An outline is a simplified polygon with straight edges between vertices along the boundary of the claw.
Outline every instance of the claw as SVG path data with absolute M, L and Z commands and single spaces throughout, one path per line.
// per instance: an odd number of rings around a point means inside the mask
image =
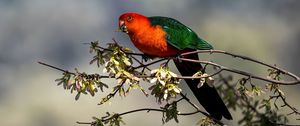
M 145 54 L 143 55 L 142 56 L 142 61 L 145 61 L 146 62 L 151 60 L 155 58 L 154 57 L 150 55 Z

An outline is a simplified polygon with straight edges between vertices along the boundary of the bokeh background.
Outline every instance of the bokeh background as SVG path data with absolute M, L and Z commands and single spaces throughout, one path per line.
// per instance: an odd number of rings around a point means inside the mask
M 138 91 L 134 91 L 126 98 L 115 97 L 110 103 L 100 106 L 96 105 L 106 93 L 100 93 L 94 97 L 82 96 L 79 101 L 74 101 L 74 95 L 56 86 L 54 80 L 61 76 L 61 72 L 36 64 L 39 60 L 63 68 L 71 70 L 76 67 L 80 70 L 94 73 L 101 71 L 94 66 L 87 65 L 92 56 L 88 52 L 88 46 L 81 43 L 99 40 L 104 43 L 109 42 L 114 38 L 124 45 L 134 48 L 125 33 L 116 32 L 118 16 L 125 12 L 131 11 L 138 12 L 151 16 L 158 15 L 172 17 L 177 19 L 193 29 L 203 38 L 210 42 L 216 48 L 252 57 L 271 64 L 275 64 L 300 76 L 299 56 L 300 36 L 300 0 L 249 0 L 231 1 L 209 0 L 147 0 L 143 1 L 137 0 L 21 0 L 0 0 L 0 126 L 63 126 L 76 125 L 75 121 L 91 121 L 91 117 L 103 115 L 106 111 L 117 112 L 122 112 L 136 108 L 147 107 L 158 107 L 153 97 L 146 98 Z M 130 126 L 142 125 L 146 126 L 161 125 L 161 113 L 151 112 L 142 112 L 123 117 L 124 121 Z M 262 74 L 265 69 L 242 62 L 222 57 L 213 59 L 221 63 L 233 67 L 241 68 Z M 283 89 L 287 92 L 288 101 L 300 110 L 299 91 L 299 86 L 290 86 Z M 172 126 L 194 125 L 200 119 L 199 115 L 179 117 L 180 123 L 170 122 L 164 125 Z M 181 104 L 181 111 L 191 111 L 187 104 Z M 225 122 L 230 125 L 236 125 L 237 120 Z M 192 93 L 183 85 L 182 88 L 188 93 Z M 106 80 L 108 84 L 113 85 L 113 80 Z M 238 112 L 233 112 L 233 116 L 237 118 Z M 189 95 L 192 100 L 196 99 Z M 290 123 L 300 123 L 294 121 Z

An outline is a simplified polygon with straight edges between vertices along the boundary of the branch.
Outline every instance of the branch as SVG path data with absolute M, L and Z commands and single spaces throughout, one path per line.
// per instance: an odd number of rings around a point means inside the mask
M 152 72 L 149 66 L 166 60 L 168 60 L 160 65 L 167 67 L 170 60 L 174 59 L 198 63 L 205 64 L 205 68 L 210 65 L 217 69 L 214 73 L 208 74 L 204 74 L 207 76 L 178 76 L 175 74 L 170 77 L 169 80 L 178 80 L 178 83 L 172 83 L 176 81 L 169 81 L 168 83 L 172 84 L 176 86 L 179 83 L 179 79 L 196 79 L 212 77 L 217 75 L 221 75 L 222 71 L 226 71 L 248 77 L 248 79 L 243 78 L 245 82 L 249 82 L 253 88 L 254 84 L 251 83 L 251 79 L 255 79 L 263 81 L 268 82 L 275 85 L 295 85 L 300 84 L 300 78 L 294 74 L 287 71 L 274 65 L 270 65 L 255 59 L 244 56 L 231 53 L 220 50 L 198 50 L 190 52 L 183 53 L 176 57 L 169 57 L 163 58 L 153 61 L 149 63 L 144 63 L 145 54 L 135 53 L 131 52 L 130 49 L 120 46 L 114 38 L 113 40 L 114 44 L 110 44 L 108 48 L 100 47 L 97 42 L 90 43 L 91 52 L 95 51 L 97 55 L 96 55 L 92 61 L 97 61 L 98 65 L 105 65 L 105 69 L 112 68 L 118 72 L 111 72 L 110 70 L 109 76 L 104 75 L 94 74 L 93 78 L 110 78 L 123 79 L 122 81 L 118 81 L 118 85 L 114 87 L 114 90 L 105 97 L 104 99 L 108 100 L 114 96 L 115 96 L 117 92 L 124 90 L 123 85 L 128 82 L 130 86 L 136 84 L 142 90 L 144 90 L 139 84 L 140 79 L 147 81 L 152 78 L 152 80 L 159 78 L 163 75 L 170 72 L 168 68 L 164 74 L 157 74 L 157 76 L 153 76 Z M 284 74 L 294 79 L 293 81 L 281 81 L 278 79 L 262 77 L 248 72 L 236 69 L 226 67 L 222 65 L 209 61 L 200 60 L 196 60 L 184 58 L 184 55 L 197 54 L 200 53 L 218 53 L 231 56 L 235 58 L 239 58 L 270 68 L 279 74 Z M 176 113 L 176 117 L 167 117 L 166 122 L 171 119 L 175 119 L 177 123 L 177 115 L 192 115 L 197 113 L 201 113 L 216 123 L 220 125 L 224 125 L 221 121 L 217 120 L 212 117 L 207 113 L 200 110 L 198 106 L 193 103 L 180 91 L 176 88 L 170 88 L 173 92 L 175 97 L 179 92 L 182 98 L 174 102 L 176 103 L 182 100 L 186 101 L 195 108 L 195 112 L 181 113 L 177 111 L 177 106 L 171 109 L 169 109 Z M 79 75 L 84 75 L 83 78 L 90 75 L 84 73 L 80 73 L 76 70 L 76 72 L 72 72 L 41 62 L 37 62 L 40 64 L 57 70 L 69 75 L 67 79 L 62 78 L 64 85 L 69 86 L 71 82 L 73 86 L 71 90 L 79 84 L 79 86 L 81 82 L 77 84 L 76 77 L 82 77 Z M 125 112 L 118 114 L 113 114 L 117 117 L 111 116 L 101 117 L 103 118 L 99 120 L 103 122 L 111 121 L 111 119 L 117 119 L 121 116 L 137 112 L 146 111 L 148 112 L 153 111 L 168 113 L 169 110 L 166 104 L 165 108 L 158 109 L 154 108 L 145 108 L 137 109 Z M 269 115 L 265 115 L 257 110 L 256 106 L 253 106 L 248 98 L 243 96 L 238 96 L 237 91 L 235 93 L 241 101 L 240 103 L 235 103 L 245 108 L 250 109 L 258 115 L 265 117 Z M 281 95 L 279 87 L 278 90 L 279 95 L 275 97 L 271 97 L 276 99 L 280 98 L 284 104 L 282 107 L 286 106 L 292 110 L 292 114 L 300 115 L 297 109 L 291 106 L 286 100 L 282 93 Z M 89 86 L 87 91 L 90 92 L 89 89 L 92 89 L 92 94 L 95 91 L 93 86 L 97 86 L 97 83 L 91 83 L 83 79 L 83 83 Z M 76 122 L 79 124 L 86 124 L 95 125 L 95 122 Z M 70 75 L 74 75 L 75 79 L 75 84 L 70 81 Z M 144 71 L 145 69 L 151 71 L 151 74 L 145 74 Z M 230 87 L 234 90 L 236 89 L 234 87 L 229 85 L 229 82 L 224 84 Z M 80 94 L 83 88 L 77 88 L 78 93 Z M 133 64 L 132 60 L 136 61 L 139 65 L 131 65 Z M 141 56 L 142 60 L 141 61 L 135 56 Z M 168 101 L 164 94 L 163 98 Z M 115 64 L 122 64 L 116 67 Z M 167 82 L 163 78 L 161 81 Z M 142 72 L 140 72 L 140 68 L 142 68 Z M 163 122 L 165 117 L 163 115 Z M 272 122 L 273 125 L 277 123 Z M 110 65 L 107 65 L 108 61 Z M 66 89 L 70 89 L 68 86 Z M 159 95 L 154 97 L 160 97 Z M 111 60 L 115 62 L 110 62 Z M 162 82 L 156 81 L 158 83 Z M 90 82 L 94 82 L 93 80 Z M 103 59 L 105 60 L 98 60 Z
M 199 107 L 190 101 L 190 99 L 189 99 L 182 93 L 179 94 L 182 96 L 183 100 L 184 99 L 192 106 L 195 108 L 197 113 L 199 112 L 200 113 L 211 119 L 215 122 L 220 125 L 224 125 L 221 121 L 216 119 L 208 114 L 208 113 L 201 111 Z
M 123 81 L 123 83 L 122 81 L 120 85 L 118 85 L 119 87 L 111 93 L 110 92 L 107 96 L 106 94 L 106 97 L 102 98 L 101 102 L 99 103 L 98 104 L 98 105 L 102 105 L 104 103 L 109 100 L 116 95 L 117 92 L 120 91 L 121 88 L 123 88 L 123 86 L 125 83 L 125 81 Z
M 120 116 L 127 115 L 133 113 L 145 111 L 149 112 L 151 111 L 162 112 L 166 112 L 166 111 L 162 109 L 150 108 L 140 108 L 142 109 L 137 109 L 125 112 L 118 114 Z M 200 111 L 193 111 L 195 112 L 182 113 L 178 113 L 178 115 L 184 116 L 191 115 L 201 112 L 199 113 L 203 113 Z M 75 123 L 80 124 L 91 124 L 89 125 L 96 123 L 94 122 L 80 122 L 78 121 Z M 113 117 L 109 118 L 108 118 L 100 121 L 104 121 L 103 122 L 112 119 L 110 118 L 114 118 Z M 223 123 L 219 123 L 221 124 L 225 125 Z
M 266 113 L 261 113 L 255 106 L 250 103 L 254 101 L 252 101 L 249 99 L 244 95 L 239 94 L 236 90 L 235 92 L 236 88 L 235 85 L 230 85 L 227 79 L 222 76 L 222 74 L 219 74 L 220 82 L 221 80 L 223 84 L 227 86 L 227 88 L 228 88 L 233 91 L 234 95 L 236 96 L 235 100 L 236 100 L 235 104 L 237 104 L 240 108 L 241 110 L 242 108 L 243 107 L 250 108 L 253 112 L 262 117 L 263 117 L 267 118 L 269 122 L 273 125 L 284 126 L 300 126 L 300 125 L 288 124 L 279 123 L 273 122 L 270 120 L 269 119 L 265 114 Z M 283 100 L 285 104 L 289 105 L 290 104 L 286 102 L 285 99 L 282 95 L 279 95 L 275 96 L 270 96 L 270 99 L 275 98 L 281 97 L 284 98 L 284 100 Z M 252 79 L 250 78 L 248 79 L 246 80 L 249 81 Z M 298 112 L 296 109 L 295 113 L 299 113 Z M 297 109 L 295 108 L 291 106 L 289 107 L 292 108 Z M 239 102 L 237 101 L 242 100 Z
M 48 64 L 43 62 L 38 61 L 39 64 L 52 68 L 65 73 L 69 73 L 73 75 L 75 75 L 75 73 L 71 72 L 68 71 L 54 66 Z
M 282 73 L 287 75 L 295 79 L 295 81 L 282 82 L 274 81 L 270 81 L 270 79 L 258 77 L 254 77 L 254 78 L 262 80 L 269 82 L 276 83 L 284 85 L 295 85 L 300 83 L 300 77 L 288 71 L 283 69 L 276 66 L 271 65 L 255 59 L 248 57 L 231 53 L 221 50 L 198 50 L 194 51 L 183 53 L 180 55 L 183 56 L 198 53 L 219 53 L 231 56 L 235 58 L 241 58 L 241 59 L 250 61 L 255 63 L 260 64 L 267 67 L 277 70 Z M 220 65 L 213 63 L 203 62 L 201 63 L 208 64 L 212 64 L 210 65 L 216 66 L 220 68 L 224 68 L 226 70 L 230 72 L 232 72 L 240 74 L 247 76 L 251 75 L 251 74 L 246 72 L 234 70 L 235 69 L 229 69 Z M 195 61 L 190 61 L 193 62 Z
M 218 71 L 210 75 L 204 77 L 198 76 L 200 77 L 183 76 L 179 76 L 174 78 L 181 79 L 197 79 L 211 77 L 216 75 L 222 72 L 223 71 L 227 71 L 250 77 L 251 78 L 252 78 L 265 81 L 268 82 L 284 85 L 295 85 L 300 84 L 300 80 L 294 81 L 278 81 L 271 79 L 266 78 L 254 75 L 254 74 L 239 70 L 227 68 L 227 67 L 214 63 L 209 61 L 205 61 L 195 60 L 183 58 L 177 58 L 180 60 L 192 62 L 196 62 L 206 64 L 210 64 L 210 65 L 218 67 L 219 69 Z M 47 64 L 39 61 L 38 63 L 45 66 L 58 70 L 62 72 L 71 73 L 69 74 L 75 75 L 75 73 L 74 72 L 70 72 L 66 70 L 56 67 L 52 65 Z M 143 64 L 139 66 L 134 68 L 134 69 L 138 69 L 139 68 L 144 67 L 155 64 L 155 63 L 160 62 L 167 59 L 159 59 L 161 60 L 154 61 L 150 63 L 143 65 Z M 112 76 L 113 77 L 102 75 L 100 76 L 100 78 L 115 78 Z M 137 76 L 143 78 L 148 78 L 152 76 L 146 76 L 142 75 L 144 76 Z
M 185 116 L 189 115 L 193 115 L 199 113 L 200 113 L 206 116 L 211 119 L 216 123 L 222 126 L 225 124 L 220 121 L 216 119 L 215 119 L 207 113 L 200 110 L 196 105 L 191 102 L 190 101 L 186 96 L 181 93 L 182 98 L 175 101 L 173 102 L 177 102 L 176 103 L 184 99 L 185 100 L 189 102 L 189 104 L 190 104 L 195 107 L 196 111 L 192 112 L 188 112 L 184 113 L 178 112 L 177 115 Z M 137 109 L 121 113 L 117 113 L 116 115 L 120 116 L 127 115 L 133 113 L 145 111 L 150 112 L 150 111 L 163 112 L 167 112 L 167 111 L 163 109 L 149 108 L 140 108 L 142 109 Z M 110 117 L 105 119 L 105 117 L 100 120 L 103 122 L 105 122 L 110 120 L 116 117 L 112 116 Z M 92 125 L 96 123 L 94 122 L 75 122 L 78 124 L 87 124 Z M 165 105 L 167 106 L 170 104 Z
M 226 71 L 242 75 L 252 78 L 268 82 L 284 85 L 295 85 L 300 84 L 300 78 L 298 81 L 298 79 L 294 81 L 278 81 L 271 79 L 266 78 L 255 75 L 251 73 L 235 69 L 231 69 L 221 65 L 208 61 L 195 60 L 191 59 L 183 58 L 177 58 L 177 59 L 185 61 L 192 62 L 207 64 L 220 68 L 218 69 L 220 70 L 212 75 L 215 75 L 221 72 L 222 71 Z M 186 77 L 188 78 L 183 78 L 186 79 L 195 79 L 195 77 Z M 298 78 L 297 75 L 296 78 Z M 200 78 L 202 77 L 197 77 Z M 210 76 L 212 76 L 211 74 Z
M 261 61 L 248 57 L 231 53 L 221 50 L 195 50 L 197 51 L 193 51 L 180 54 L 179 57 L 174 57 L 164 58 L 148 63 L 149 64 L 144 64 L 140 62 L 135 58 L 134 58 L 140 65 L 132 68 L 137 69 L 141 68 L 145 68 L 150 69 L 146 67 L 165 60 L 175 59 L 187 61 L 191 62 L 195 62 L 202 63 L 207 65 L 207 64 L 218 67 L 219 69 L 220 70 L 208 76 L 204 77 L 192 77 L 186 76 L 176 77 L 179 79 L 196 79 L 209 77 L 214 76 L 222 72 L 222 71 L 226 71 L 246 76 L 256 79 L 268 82 L 275 83 L 283 85 L 295 85 L 300 84 L 300 77 L 299 77 L 292 73 L 276 66 L 270 65 Z M 251 73 L 235 69 L 228 68 L 224 66 L 208 61 L 192 60 L 194 59 L 181 58 L 181 56 L 195 54 L 197 53 L 218 53 L 227 55 L 231 56 L 235 58 L 241 58 L 241 59 L 250 61 L 264 66 L 274 69 L 295 79 L 295 81 L 278 81 L 255 75 Z M 142 57 L 146 54 L 134 53 L 123 51 L 126 54 L 132 56 L 130 57 L 137 56 L 142 56 Z M 97 47 L 104 50 L 112 51 L 114 50 L 107 49 L 100 46 L 95 46 Z M 114 43 L 116 43 L 119 47 L 123 47 L 119 45 L 115 39 L 113 39 Z
M 69 70 L 65 70 L 52 65 L 39 61 L 38 62 L 39 64 L 49 67 L 55 69 L 64 73 L 68 73 L 74 75 L 76 75 L 76 73 L 68 71 Z M 99 76 L 101 75 L 98 76 L 96 77 L 100 77 L 97 79 L 102 78 L 114 78 L 112 77 L 103 75 Z

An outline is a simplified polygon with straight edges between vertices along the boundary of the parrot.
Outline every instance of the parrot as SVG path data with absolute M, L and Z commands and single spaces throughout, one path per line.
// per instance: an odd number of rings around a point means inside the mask
M 120 15 L 119 20 L 119 30 L 127 34 L 135 47 L 140 51 L 146 55 L 152 58 L 153 57 L 163 58 L 168 57 L 174 57 L 178 56 L 182 53 L 188 52 L 196 50 L 209 50 L 213 49 L 212 45 L 211 45 L 206 41 L 202 39 L 191 29 L 177 20 L 169 17 L 158 16 L 154 16 L 148 17 L 139 13 L 133 12 L 127 12 Z M 214 119 L 221 120 L 223 117 L 229 120 L 232 120 L 232 116 L 217 91 L 215 87 L 207 84 L 206 82 L 200 87 L 197 85 L 200 83 L 200 79 L 185 79 L 185 81 L 199 102 L 203 107 Z M 178 70 L 182 76 L 192 76 L 196 73 L 200 71 L 204 72 L 202 65 L 199 63 L 185 61 L 174 58 L 173 61 Z M 182 57 L 195 60 L 199 60 L 198 54 L 196 52 L 195 54 L 187 55 Z

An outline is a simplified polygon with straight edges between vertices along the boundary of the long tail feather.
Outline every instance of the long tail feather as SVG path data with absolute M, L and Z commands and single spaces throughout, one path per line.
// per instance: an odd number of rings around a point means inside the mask
M 189 87 L 192 91 L 200 103 L 210 115 L 216 119 L 221 120 L 222 116 L 228 120 L 232 120 L 232 117 L 230 113 L 222 100 L 214 87 L 210 87 L 209 85 L 205 83 L 202 87 L 198 88 L 197 86 L 199 82 L 199 79 L 188 79 L 186 80 L 185 80 Z M 200 63 L 196 63 L 184 61 L 174 60 L 175 64 L 181 75 L 186 76 L 191 76 L 197 72 L 203 69 Z M 197 54 L 192 54 L 194 55 L 189 55 L 184 57 L 187 58 L 197 60 L 199 59 Z

